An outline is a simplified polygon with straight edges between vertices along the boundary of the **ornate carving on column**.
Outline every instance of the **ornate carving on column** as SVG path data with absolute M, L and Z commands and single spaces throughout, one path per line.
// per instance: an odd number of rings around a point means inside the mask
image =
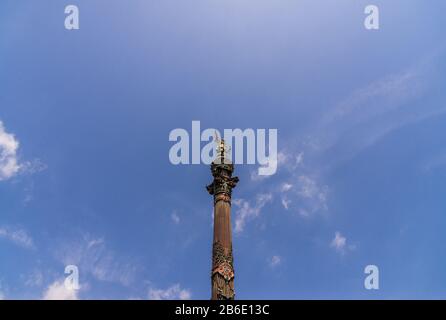
M 213 295 L 219 300 L 233 300 L 235 296 L 234 285 L 234 275 L 233 261 L 232 248 L 226 250 L 219 242 L 215 242 L 213 246 L 213 264 L 211 277 L 212 279 L 212 287 Z

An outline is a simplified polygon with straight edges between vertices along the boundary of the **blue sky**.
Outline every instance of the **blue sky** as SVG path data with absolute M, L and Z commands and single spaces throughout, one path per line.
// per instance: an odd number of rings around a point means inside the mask
M 81 299 L 209 299 L 212 231 L 212 199 L 203 187 L 212 181 L 207 165 L 173 166 L 169 161 L 169 132 L 176 128 L 190 129 L 192 120 L 200 120 L 203 128 L 278 128 L 279 162 L 278 173 L 268 178 L 257 177 L 255 165 L 238 165 L 235 172 L 241 179 L 233 195 L 233 217 L 237 299 L 338 299 L 446 298 L 445 252 L 446 232 L 446 142 L 444 132 L 446 120 L 445 3 L 439 0 L 387 1 L 256 0 L 180 1 L 59 1 L 3 0 L 0 4 L 0 244 L 0 299 L 76 298 Z M 63 292 L 64 267 L 70 263 L 79 266 L 81 290 L 75 292 Z M 364 267 L 370 264 L 380 267 L 380 290 L 364 290 Z M 64 8 L 73 3 L 80 9 L 80 30 L 64 30 Z M 364 29 L 364 8 L 371 3 L 380 8 L 380 30 Z

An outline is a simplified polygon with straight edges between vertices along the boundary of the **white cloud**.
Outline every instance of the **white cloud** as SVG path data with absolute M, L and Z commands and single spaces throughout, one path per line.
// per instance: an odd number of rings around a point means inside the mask
M 302 164 L 303 164 L 304 156 L 304 152 L 300 152 L 295 158 L 296 159 L 295 164 L 296 167 Z
M 71 289 L 66 287 L 64 283 L 64 280 L 58 280 L 51 284 L 50 284 L 43 294 L 42 300 L 77 300 L 79 299 L 78 294 L 78 290 Z
M 20 168 L 17 157 L 17 153 L 19 146 L 19 142 L 13 134 L 7 133 L 4 126 L 2 121 L 0 121 L 0 181 L 9 179 L 15 175 L 19 172 Z
M 335 235 L 335 236 L 330 245 L 331 247 L 335 248 L 335 250 L 339 251 L 343 251 L 346 245 L 346 239 L 340 232 L 336 232 Z
M 103 238 L 94 238 L 88 235 L 84 235 L 81 239 L 79 239 L 74 243 L 67 243 L 59 248 L 56 254 L 58 259 L 65 265 L 74 265 L 78 266 L 80 270 L 91 275 L 97 280 L 102 281 L 118 283 L 124 286 L 129 286 L 134 280 L 135 274 L 139 267 L 139 265 L 127 257 L 121 257 L 116 255 L 112 250 L 108 249 Z
M 282 192 L 286 192 L 290 190 L 292 190 L 290 189 L 294 186 L 293 185 L 288 183 L 284 183 L 281 188 Z
M 432 76 L 431 72 L 435 69 L 435 54 L 421 60 L 421 62 L 397 73 L 388 75 L 373 82 L 353 92 L 345 99 L 326 112 L 324 117 L 311 130 L 310 135 L 330 156 L 330 162 L 332 166 L 349 160 L 360 152 L 376 143 L 396 130 L 404 126 L 416 123 L 432 116 L 445 113 L 446 109 L 441 105 L 425 105 L 421 108 L 412 102 L 427 93 Z M 327 154 L 321 154 L 325 158 Z
M 287 210 L 288 210 L 291 203 L 291 200 L 290 200 L 285 197 L 284 196 L 281 200 L 282 206 Z
M 31 161 L 27 161 L 21 164 L 20 165 L 20 169 L 21 173 L 32 174 L 38 173 L 44 171 L 49 167 L 39 159 L 35 159 Z
M 288 156 L 287 154 L 283 152 L 279 152 L 277 155 L 277 159 L 273 158 L 269 158 L 268 164 L 264 167 L 277 168 L 278 171 L 280 166 L 285 164 L 288 160 Z M 261 181 L 265 180 L 270 177 L 275 176 L 273 175 L 260 175 L 258 174 L 258 170 L 256 169 L 251 171 L 250 177 L 252 181 Z
M 346 237 L 342 235 L 338 230 L 336 233 L 335 231 L 335 236 L 332 240 L 330 244 L 330 247 L 334 248 L 338 253 L 345 254 L 348 250 L 352 251 L 356 249 L 356 245 L 350 244 L 348 244 L 347 239 Z
M 383 77 L 355 91 L 345 99 L 333 107 L 324 111 L 324 116 L 314 123 L 310 123 L 298 137 L 294 139 L 280 152 L 283 165 L 287 172 L 286 180 L 279 183 L 274 192 L 280 194 L 282 206 L 287 210 L 306 217 L 318 212 L 323 212 L 328 210 L 329 187 L 324 183 L 324 173 L 328 172 L 338 164 L 346 161 L 400 127 L 427 119 L 431 117 L 446 113 L 446 109 L 439 106 L 433 106 L 429 109 L 418 109 L 409 103 L 414 99 L 423 95 L 426 91 L 429 73 L 433 68 L 433 57 L 428 57 L 425 61 L 399 73 Z M 304 154 L 306 160 L 304 164 Z
M 237 208 L 236 212 L 235 227 L 235 232 L 239 233 L 243 231 L 246 223 L 249 220 L 251 220 L 259 216 L 261 212 L 261 210 L 267 203 L 272 201 L 273 197 L 272 193 L 266 193 L 264 194 L 259 194 L 256 198 L 255 203 L 252 207 L 249 201 L 242 199 L 235 199 L 233 202 Z
M 283 149 L 285 150 L 281 150 L 278 154 L 278 165 L 292 172 L 299 168 L 303 166 L 304 162 L 304 153 L 303 151 L 296 153 L 295 153 L 288 149 Z
M 288 198 L 287 192 L 291 190 L 293 187 L 293 185 L 289 183 L 283 183 L 281 187 L 282 196 L 281 197 L 281 202 L 283 207 L 287 210 L 288 210 L 290 205 L 292 201 Z
M 252 169 L 250 176 L 251 180 L 256 182 L 258 181 L 262 181 L 270 177 L 270 175 L 259 175 L 257 169 L 253 170 Z
M 298 177 L 299 188 L 297 192 L 301 197 L 309 199 L 313 199 L 317 200 L 320 204 L 320 206 L 324 207 L 327 199 L 327 191 L 325 187 L 320 187 L 315 179 L 305 175 L 302 175 Z
M 301 212 L 313 213 L 319 211 L 328 209 L 327 202 L 328 191 L 328 187 L 324 185 L 320 185 L 315 178 L 306 175 L 302 175 L 297 178 L 298 183 L 297 194 L 301 202 L 303 207 Z
M 151 300 L 190 300 L 192 295 L 190 290 L 181 288 L 180 284 L 176 284 L 166 289 L 150 288 L 148 294 L 148 299 Z
M 270 259 L 269 263 L 270 267 L 274 268 L 278 266 L 282 263 L 282 258 L 280 256 L 276 255 L 275 255 Z
M 277 156 L 277 159 L 278 165 L 281 165 L 287 162 L 285 161 L 288 161 L 288 155 L 284 152 L 279 152 Z
M 180 218 L 176 212 L 175 211 L 171 214 L 171 218 L 173 222 L 173 223 L 178 225 L 181 221 Z
M 22 229 L 18 229 L 7 227 L 0 227 L 0 238 L 4 238 L 22 247 L 30 249 L 35 247 L 32 238 L 28 235 L 26 231 Z
M 397 74 L 389 75 L 353 92 L 350 96 L 339 104 L 332 113 L 328 113 L 324 120 L 328 123 L 348 120 L 351 123 L 358 123 L 388 112 L 399 107 L 410 99 L 414 98 L 420 94 L 424 88 L 424 86 L 420 78 L 420 70 L 413 68 Z
M 282 206 L 287 210 L 292 210 L 298 213 L 299 215 L 307 217 L 314 213 L 328 210 L 328 187 L 320 183 L 317 179 L 317 177 L 313 177 L 305 174 L 293 175 L 291 178 L 287 177 L 288 180 L 292 180 L 292 183 L 287 182 L 282 184 L 279 188 Z
M 41 271 L 35 270 L 25 278 L 25 285 L 29 287 L 37 287 L 42 285 L 43 281 L 43 275 Z
M 328 193 L 329 187 L 321 182 L 318 168 L 310 168 L 304 164 L 304 151 L 300 151 L 295 153 L 288 149 L 284 149 L 279 152 L 279 161 L 286 173 L 286 180 L 279 183 L 277 187 L 271 192 L 271 196 L 276 196 L 281 199 L 281 203 L 284 209 L 298 214 L 305 217 L 309 216 L 317 212 L 328 211 Z M 240 217 L 236 222 L 236 231 L 242 231 L 245 221 L 244 217 L 256 216 L 258 211 L 255 205 L 252 208 L 249 203 L 242 202 L 238 203 L 245 208 L 241 212 Z
M 27 161 L 19 164 L 18 155 L 18 151 L 20 144 L 18 140 L 14 134 L 7 132 L 4 125 L 0 119 L 0 181 L 7 180 L 19 174 L 32 174 L 46 170 L 47 166 L 39 159 L 35 159 L 31 161 Z

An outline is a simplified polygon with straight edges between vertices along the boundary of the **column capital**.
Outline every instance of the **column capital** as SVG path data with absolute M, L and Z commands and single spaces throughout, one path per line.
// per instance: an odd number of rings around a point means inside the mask
M 231 199 L 232 190 L 237 184 L 240 178 L 236 177 L 231 177 L 234 170 L 233 164 L 223 159 L 223 161 L 214 161 L 211 165 L 211 171 L 214 179 L 212 183 L 206 187 L 209 194 L 214 195 L 214 202 L 216 203 L 221 200 L 225 201 L 230 203 Z

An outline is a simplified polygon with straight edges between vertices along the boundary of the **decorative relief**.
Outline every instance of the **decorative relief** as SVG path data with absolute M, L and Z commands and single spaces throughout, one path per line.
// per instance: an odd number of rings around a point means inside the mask
M 213 248 L 213 269 L 217 268 L 219 265 L 227 263 L 232 269 L 233 265 L 233 258 L 232 249 L 229 249 L 227 254 L 225 251 L 225 248 L 221 245 L 222 244 L 218 241 L 214 243 Z
M 214 204 L 215 204 L 220 201 L 223 201 L 228 203 L 231 204 L 231 197 L 226 194 L 222 193 L 217 195 L 214 197 Z
M 213 264 L 212 275 L 213 289 L 217 295 L 217 299 L 222 300 L 230 300 L 234 299 L 235 294 L 234 289 L 234 277 L 233 260 L 232 249 L 226 250 L 219 242 L 215 242 L 213 248 Z

